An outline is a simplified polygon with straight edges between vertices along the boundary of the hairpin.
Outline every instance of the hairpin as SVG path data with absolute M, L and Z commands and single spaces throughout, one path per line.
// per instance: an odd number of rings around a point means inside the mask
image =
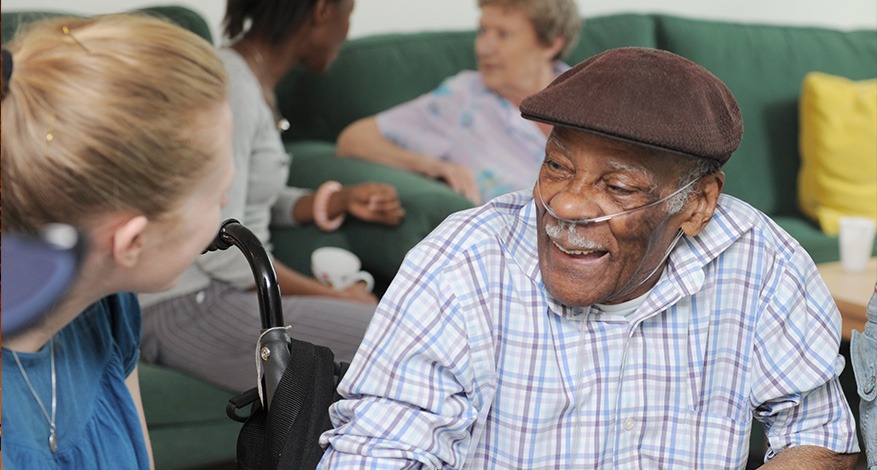
M 5 48 L 2 48 L 2 98 L 4 98 L 8 94 L 9 88 L 9 81 L 10 81 L 13 69 L 13 61 L 11 53 Z
M 81 42 L 74 36 L 71 33 L 67 25 L 62 25 L 61 29 L 64 34 L 72 40 L 84 50 L 91 55 L 91 51 Z
M 53 126 L 56 120 L 56 116 L 53 112 L 50 123 L 47 128 L 46 137 L 46 144 L 44 156 L 48 157 L 51 143 L 54 139 L 53 132 Z

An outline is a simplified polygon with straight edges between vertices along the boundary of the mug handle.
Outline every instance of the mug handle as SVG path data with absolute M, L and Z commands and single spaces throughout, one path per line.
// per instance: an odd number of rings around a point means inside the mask
M 369 272 L 365 271 L 360 271 L 353 274 L 349 279 L 348 285 L 352 285 L 357 282 L 365 282 L 366 286 L 365 288 L 366 292 L 371 292 L 374 286 L 374 278 Z

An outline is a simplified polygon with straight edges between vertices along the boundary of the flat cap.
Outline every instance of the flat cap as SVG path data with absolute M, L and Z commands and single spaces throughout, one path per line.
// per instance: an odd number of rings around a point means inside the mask
M 723 165 L 740 144 L 743 130 L 742 117 L 735 98 L 723 82 L 700 65 L 670 52 L 647 48 L 629 47 L 609 50 L 585 60 L 559 76 L 543 90 L 525 99 L 520 106 L 522 116 L 527 119 L 578 129 L 637 144 L 701 158 L 712 159 Z

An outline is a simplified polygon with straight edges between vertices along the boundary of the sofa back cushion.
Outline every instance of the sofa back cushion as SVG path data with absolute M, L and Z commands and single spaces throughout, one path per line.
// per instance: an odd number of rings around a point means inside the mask
M 877 31 L 843 31 L 804 27 L 737 24 L 687 19 L 669 16 L 658 16 L 659 47 L 693 60 L 712 72 L 726 83 L 738 100 L 744 119 L 744 133 L 741 146 L 725 166 L 726 177 L 725 192 L 739 197 L 770 215 L 800 214 L 797 205 L 797 178 L 800 162 L 798 147 L 798 101 L 804 76 L 813 70 L 858 80 L 877 77 Z
M 445 79 L 463 70 L 473 70 L 477 67 L 474 52 L 475 30 L 380 35 L 353 39 L 344 44 L 337 60 L 327 72 L 321 75 L 299 68 L 290 73 L 277 87 L 277 96 L 281 113 L 291 122 L 291 129 L 284 134 L 285 141 L 320 140 L 333 142 L 344 127 L 359 118 L 371 115 L 431 91 Z M 609 48 L 625 46 L 656 46 L 653 18 L 647 15 L 620 14 L 585 19 L 578 45 L 567 60 L 571 65 Z
M 566 59 L 567 63 L 572 66 L 590 57 L 612 48 L 625 47 L 658 47 L 655 19 L 652 15 L 640 14 L 615 14 L 584 19 L 577 46 Z
M 345 126 L 356 119 L 373 114 L 397 104 L 411 99 L 436 87 L 444 78 L 464 69 L 472 69 L 476 66 L 473 49 L 475 35 L 474 31 L 455 32 L 430 32 L 403 34 L 386 34 L 350 40 L 343 45 L 338 58 L 325 74 L 315 74 L 300 67 L 293 71 L 279 83 L 276 90 L 280 112 L 291 122 L 291 128 L 283 134 L 286 141 L 321 140 L 334 142 L 336 137 Z
M 184 6 L 170 5 L 166 6 L 141 7 L 130 12 L 139 13 L 153 15 L 165 18 L 178 25 L 200 36 L 212 44 L 212 36 L 209 25 L 199 13 Z M 54 10 L 29 10 L 25 11 L 2 11 L 2 43 L 7 43 L 14 35 L 20 25 L 36 20 L 60 16 L 68 16 L 81 17 L 85 15 Z

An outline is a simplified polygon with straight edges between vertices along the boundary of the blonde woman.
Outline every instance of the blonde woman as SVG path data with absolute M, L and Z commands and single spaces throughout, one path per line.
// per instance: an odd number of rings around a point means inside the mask
M 80 19 L 54 19 L 29 25 L 4 49 L 2 117 L 2 230 L 32 234 L 53 221 L 73 225 L 85 234 L 89 243 L 76 280 L 64 296 L 31 327 L 3 338 L 3 465 L 12 468 L 150 468 L 152 462 L 140 397 L 137 370 L 142 316 L 132 292 L 151 292 L 169 288 L 217 234 L 226 190 L 234 173 L 231 157 L 231 115 L 227 104 L 226 77 L 222 64 L 209 44 L 191 33 L 157 19 L 120 15 Z

